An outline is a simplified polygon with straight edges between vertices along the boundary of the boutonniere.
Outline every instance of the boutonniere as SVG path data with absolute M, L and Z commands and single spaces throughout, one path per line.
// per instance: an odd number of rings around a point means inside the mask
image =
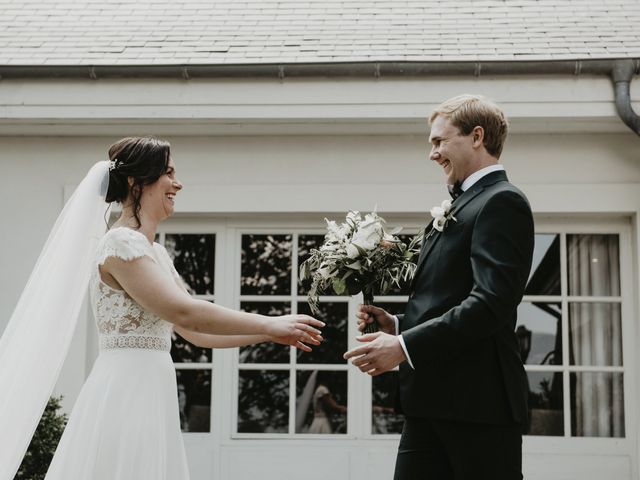
M 430 209 L 430 213 L 433 218 L 432 229 L 428 232 L 427 238 L 434 234 L 435 231 L 443 232 L 445 228 L 446 228 L 450 221 L 456 222 L 457 220 L 453 215 L 452 208 L 452 204 L 451 200 L 447 199 L 442 202 L 440 206 L 435 206 Z

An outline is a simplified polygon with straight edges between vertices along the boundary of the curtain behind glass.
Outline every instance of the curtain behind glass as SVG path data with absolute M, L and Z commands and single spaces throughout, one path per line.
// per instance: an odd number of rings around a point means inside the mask
M 569 304 L 570 340 L 570 361 L 571 365 L 590 366 L 622 366 L 621 317 L 619 303 L 574 302 Z M 614 437 L 624 436 L 623 378 L 620 372 L 576 372 L 572 377 L 574 435 L 581 436 Z M 620 290 L 618 235 L 567 235 L 569 294 L 577 296 L 620 296 Z

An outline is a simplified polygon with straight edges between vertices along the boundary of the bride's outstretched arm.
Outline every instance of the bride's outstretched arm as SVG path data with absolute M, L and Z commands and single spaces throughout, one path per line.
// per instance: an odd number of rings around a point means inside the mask
M 278 339 L 273 339 L 266 335 L 218 335 L 199 333 L 193 332 L 174 325 L 174 330 L 182 337 L 198 347 L 205 348 L 231 348 L 257 344 L 272 341 L 278 343 Z M 190 293 L 187 285 L 182 278 L 178 276 L 175 280 L 178 286 L 187 293 Z M 305 351 L 311 351 L 311 348 L 305 345 L 297 347 Z
M 155 262 L 149 257 L 145 256 L 127 262 L 117 257 L 108 257 L 101 269 L 101 274 L 110 276 L 138 303 L 144 308 L 179 327 L 192 332 L 219 335 L 260 335 L 276 341 L 301 348 L 306 344 L 319 345 L 321 338 L 319 330 L 325 323 L 306 315 L 291 315 L 272 317 L 237 311 L 206 301 L 193 298 L 176 284 L 174 280 Z
M 186 340 L 199 347 L 204 348 L 229 348 L 238 347 L 266 342 L 272 340 L 266 335 L 217 335 L 200 333 L 196 333 L 174 325 L 174 331 Z

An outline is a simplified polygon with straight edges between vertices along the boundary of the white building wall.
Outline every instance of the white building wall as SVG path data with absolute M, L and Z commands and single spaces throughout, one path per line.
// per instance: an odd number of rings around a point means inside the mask
M 250 82 L 166 81 L 146 82 L 3 82 L 0 86 L 0 167 L 2 172 L 0 258 L 0 332 L 4 328 L 49 230 L 69 193 L 95 161 L 105 159 L 108 146 L 125 134 L 158 134 L 171 142 L 179 178 L 185 185 L 176 202 L 177 218 L 210 213 L 232 218 L 242 215 L 297 211 L 311 218 L 352 209 L 371 210 L 376 204 L 381 213 L 404 212 L 426 220 L 428 209 L 446 196 L 441 170 L 428 159 L 425 116 L 438 101 L 463 91 L 486 93 L 504 105 L 512 120 L 512 131 L 502 158 L 511 180 L 527 193 L 537 216 L 579 218 L 594 214 L 617 221 L 622 217 L 632 228 L 632 264 L 634 292 L 638 292 L 638 213 L 640 209 L 640 142 L 614 115 L 611 87 L 607 79 L 549 79 L 518 81 L 502 78 L 491 80 L 410 81 L 312 80 Z M 351 479 L 389 478 L 397 441 L 315 441 L 231 440 L 229 427 L 209 435 L 190 434 L 186 437 L 193 479 L 291 478 L 283 466 L 294 457 L 300 467 L 312 465 L 317 478 Z M 638 473 L 636 446 L 617 455 L 586 456 L 579 445 L 550 456 L 555 440 L 532 439 L 526 442 L 525 470 L 529 479 L 603 478 L 606 471 L 609 478 L 629 479 Z M 81 322 L 57 390 L 67 396 L 67 408 L 72 404 L 96 352 L 91 326 Z M 234 391 L 214 407 L 214 416 L 230 407 Z M 215 365 L 232 368 L 231 357 L 223 353 Z M 640 87 L 633 85 L 634 99 L 640 99 Z M 627 433 L 636 441 L 637 428 Z M 637 376 L 638 361 L 630 370 Z M 638 304 L 632 306 L 637 320 Z
M 377 203 L 381 211 L 425 212 L 445 194 L 440 169 L 427 159 L 428 149 L 426 135 L 407 135 L 224 136 L 194 137 L 168 135 L 179 176 L 186 188 L 178 195 L 177 214 L 192 212 L 284 211 L 284 205 L 319 212 L 331 211 L 340 212 L 350 208 L 371 209 Z M 0 164 L 4 181 L 0 190 L 1 214 L 4 234 L 0 239 L 0 261 L 4 274 L 0 276 L 0 327 L 5 324 L 51 227 L 64 203 L 65 191 L 78 183 L 93 163 L 106 158 L 107 147 L 121 136 L 87 137 L 69 136 L 56 137 L 28 136 L 0 136 Z M 529 194 L 535 210 L 571 213 L 572 209 L 563 205 L 567 198 L 537 198 L 537 192 L 560 190 L 565 186 L 616 190 L 613 197 L 595 198 L 584 189 L 586 203 L 576 211 L 597 211 L 614 202 L 628 213 L 635 211 L 640 198 L 640 151 L 637 138 L 629 133 L 614 134 L 514 134 L 510 136 L 502 158 L 511 180 Z M 323 196 L 326 187 L 345 192 L 347 197 Z M 358 186 L 358 195 L 347 195 L 352 186 Z M 389 190 L 373 189 L 370 185 L 387 185 Z M 253 192 L 263 192 L 265 197 L 245 196 Z M 301 196 L 289 199 L 291 192 Z

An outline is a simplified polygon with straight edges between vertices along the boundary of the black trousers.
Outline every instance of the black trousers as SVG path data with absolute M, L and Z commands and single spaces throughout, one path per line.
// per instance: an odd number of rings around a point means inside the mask
M 520 426 L 499 426 L 420 418 L 406 418 L 399 446 L 395 470 L 394 480 L 522 480 L 522 435 Z

